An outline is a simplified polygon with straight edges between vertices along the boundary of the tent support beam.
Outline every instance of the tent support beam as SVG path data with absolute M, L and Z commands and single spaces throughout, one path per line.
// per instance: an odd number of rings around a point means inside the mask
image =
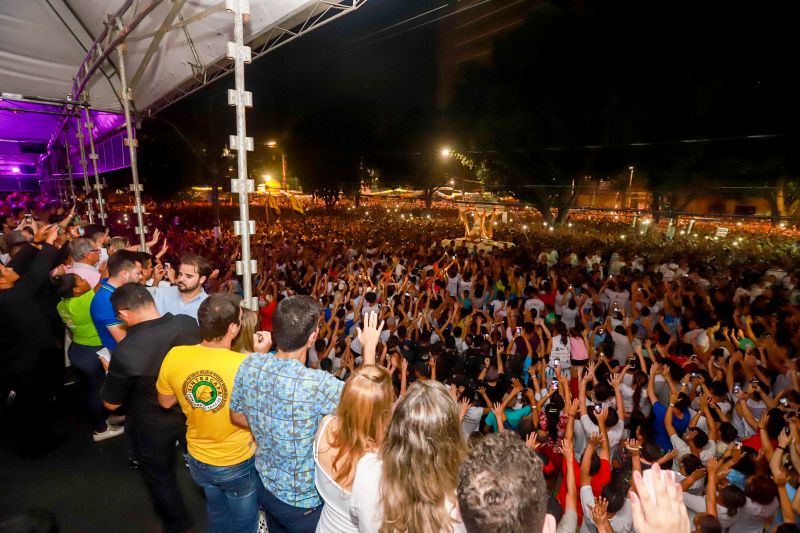
M 66 161 L 67 173 L 69 182 L 70 194 L 70 198 L 73 205 L 77 202 L 77 197 L 75 193 L 71 162 L 70 157 L 70 151 L 68 135 L 68 127 L 64 132 L 64 136 L 66 156 Z
M 117 45 L 118 61 L 118 67 L 121 85 L 123 108 L 125 117 L 126 133 L 125 143 L 127 144 L 129 151 L 131 168 L 132 180 L 131 188 L 134 194 L 134 209 L 137 219 L 137 232 L 140 238 L 140 251 L 146 251 L 146 229 L 144 225 L 143 212 L 143 208 L 141 198 L 142 187 L 139 182 L 136 147 L 138 142 L 134 137 L 130 106 L 131 94 L 127 82 L 124 58 L 124 44 Z M 123 28 L 121 18 L 116 20 L 120 32 Z
M 168 32 L 175 31 L 173 30 L 184 28 L 193 23 L 203 19 L 217 12 L 225 10 L 225 0 L 208 8 L 202 12 L 182 20 L 168 28 Z M 157 32 L 149 32 L 129 39 L 130 42 L 148 39 L 156 35 Z
M 257 59 L 263 55 L 339 18 L 353 12 L 363 6 L 369 0 L 350 0 L 350 4 L 317 4 L 326 6 L 322 13 L 310 12 L 305 21 L 294 30 L 287 30 L 277 26 L 251 43 L 253 48 L 252 60 Z M 191 79 L 180 85 L 175 87 L 173 91 L 150 104 L 141 114 L 151 116 L 190 95 L 209 84 L 229 74 L 235 70 L 235 64 L 223 62 L 207 66 L 201 79 Z M 206 15 L 204 13 L 186 19 L 184 23 L 189 24 Z M 211 12 L 218 10 L 220 5 L 224 6 L 225 1 L 207 10 Z M 182 27 L 174 24 L 173 29 Z M 137 35 L 136 39 L 144 38 Z
M 244 36 L 243 21 L 249 14 L 248 0 L 227 0 L 226 5 L 228 10 L 232 10 L 234 17 L 234 42 L 229 44 L 229 50 L 234 53 L 235 75 L 235 89 L 228 91 L 228 104 L 236 107 L 236 135 L 230 138 L 231 147 L 237 150 L 237 179 L 232 181 L 232 193 L 239 193 L 239 202 L 240 220 L 234 222 L 235 233 L 241 236 L 241 261 L 236 261 L 236 273 L 242 276 L 243 293 L 244 293 L 243 305 L 253 310 L 258 310 L 258 305 L 252 290 L 252 276 L 256 271 L 257 261 L 251 261 L 250 238 L 251 233 L 255 233 L 255 223 L 249 219 L 249 192 L 254 191 L 254 180 L 247 180 L 247 151 L 253 151 L 253 139 L 246 136 L 246 118 L 245 107 L 252 107 L 252 94 L 245 90 L 244 67 L 245 62 L 251 62 L 251 49 L 244 45 Z
M 102 195 L 102 186 L 99 176 L 97 162 L 98 156 L 95 149 L 95 145 L 93 137 L 93 121 L 88 107 L 84 108 L 86 123 L 85 123 L 88 133 L 90 152 L 90 158 L 92 162 L 95 183 L 94 187 L 96 191 L 96 199 L 98 206 L 101 224 L 106 225 L 106 215 L 104 206 L 105 202 Z
M 150 43 L 139 66 L 128 84 L 131 91 L 135 91 L 142 77 L 159 47 L 163 38 L 169 30 L 172 23 L 187 0 L 175 0 L 172 5 L 169 12 L 162 22 L 153 39 Z
M 77 135 L 80 154 L 80 160 L 82 171 L 84 184 L 85 202 L 87 206 L 87 212 L 90 223 L 94 224 L 94 212 L 92 198 L 90 192 L 91 190 L 88 177 L 88 173 L 82 125 L 79 116 L 76 119 Z

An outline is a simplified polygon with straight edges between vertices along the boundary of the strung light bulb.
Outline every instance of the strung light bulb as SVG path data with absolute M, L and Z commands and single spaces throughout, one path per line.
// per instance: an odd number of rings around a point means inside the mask
M 544 227 L 547 227 L 548 225 L 547 221 L 546 223 L 545 221 L 543 224 Z
M 619 237 L 623 240 L 626 238 L 626 235 L 623 234 Z
M 574 225 L 571 223 L 572 222 L 568 223 L 568 227 L 572 227 Z
M 686 231 L 685 230 L 681 230 L 680 233 L 680 235 L 685 235 L 686 233 Z
M 523 225 L 523 230 L 527 230 L 528 228 L 528 226 L 527 225 Z
M 554 226 L 550 226 L 549 229 L 549 231 L 554 231 Z

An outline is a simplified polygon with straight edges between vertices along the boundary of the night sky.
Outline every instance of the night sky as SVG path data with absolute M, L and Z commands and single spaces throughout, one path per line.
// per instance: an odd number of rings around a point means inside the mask
M 257 145 L 269 139 L 285 140 L 298 116 L 349 102 L 380 110 L 379 120 L 390 123 L 409 115 L 429 115 L 436 112 L 437 22 L 403 34 L 395 35 L 398 31 L 436 17 L 430 16 L 398 28 L 380 31 L 447 1 L 443 0 L 371 0 L 360 9 L 271 52 L 246 67 L 246 88 L 253 92 L 254 106 L 247 114 L 248 135 L 253 137 Z M 175 124 L 195 147 L 205 146 L 215 154 L 220 153 L 230 134 L 235 134 L 234 108 L 227 106 L 227 90 L 234 87 L 233 75 L 229 75 L 163 111 L 159 116 Z M 168 175 L 173 185 L 202 183 L 196 159 L 172 128 L 155 119 L 145 121 L 139 136 L 143 137 L 140 157 L 143 176 Z M 266 152 L 258 148 L 250 157 L 259 160 Z M 166 192 L 173 187 L 158 185 Z
M 620 127 L 606 130 L 600 140 L 591 127 L 567 137 L 569 142 L 605 143 L 778 133 L 792 142 L 775 145 L 783 151 L 797 139 L 800 111 L 795 70 L 797 7 L 790 3 L 640 2 L 626 1 L 590 2 L 566 1 L 542 2 L 521 33 L 504 39 L 499 48 L 507 77 L 531 86 L 533 95 L 543 84 L 564 97 L 551 105 L 580 108 Z M 251 156 L 254 168 L 267 153 L 257 146 L 274 137 L 285 146 L 297 121 L 309 114 L 334 109 L 342 116 L 367 109 L 375 115 L 382 150 L 395 146 L 405 150 L 419 149 L 408 142 L 416 136 L 428 142 L 437 132 L 413 130 L 449 129 L 448 110 L 436 109 L 438 32 L 441 21 L 383 40 L 401 30 L 439 16 L 435 14 L 375 35 L 371 34 L 443 4 L 463 5 L 455 0 L 371 0 L 360 10 L 292 42 L 246 67 L 246 88 L 254 93 L 254 108 L 248 112 L 248 135 L 255 137 L 257 149 Z M 227 106 L 226 90 L 234 85 L 230 75 L 159 113 L 177 126 L 197 151 L 204 147 L 216 156 L 235 129 L 233 108 Z M 159 181 L 158 190 L 166 194 L 186 185 L 204 183 L 201 165 L 172 129 L 157 119 L 147 119 L 141 131 L 141 172 L 146 181 Z M 552 55 L 550 79 L 542 79 L 541 71 L 517 71 L 514 55 Z M 593 92 L 613 91 L 619 106 L 603 101 L 603 109 L 591 109 Z M 544 145 L 557 145 L 562 139 L 535 139 Z

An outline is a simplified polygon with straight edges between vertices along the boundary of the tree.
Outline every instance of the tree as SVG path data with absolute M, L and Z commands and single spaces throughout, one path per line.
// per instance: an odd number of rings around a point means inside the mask
M 770 162 L 794 153 L 789 142 L 760 154 L 753 133 L 775 132 L 796 137 L 800 111 L 800 100 L 790 94 L 791 78 L 777 51 L 792 47 L 787 27 L 792 11 L 780 8 L 758 11 L 733 5 L 723 13 L 712 4 L 681 1 L 669 3 L 637 2 L 630 0 L 588 3 L 549 1 L 538 3 L 524 23 L 496 42 L 489 63 L 464 69 L 447 112 L 459 149 L 494 170 L 491 189 L 509 192 L 533 204 L 547 220 L 563 220 L 575 201 L 573 183 L 583 183 L 588 177 L 622 176 L 630 164 L 636 167 L 638 176 L 652 189 L 655 209 L 680 212 L 700 193 L 706 192 L 728 178 L 720 154 L 734 137 L 747 139 L 735 152 L 740 176 L 745 168 L 751 179 L 773 184 L 773 211 L 779 214 L 786 203 L 784 181 L 789 182 L 799 169 L 796 164 Z M 758 28 L 758 37 L 744 41 L 736 36 L 738 27 Z M 782 177 L 769 169 L 784 168 Z M 680 28 L 680 39 L 676 39 L 675 28 Z
M 377 135 L 374 116 L 368 103 L 355 99 L 350 99 L 342 104 L 319 111 L 307 113 L 299 119 L 292 130 L 287 150 L 291 158 L 293 169 L 304 190 L 323 200 L 327 210 L 333 208 L 343 194 L 358 194 L 364 173 L 362 162 L 364 154 L 374 150 Z

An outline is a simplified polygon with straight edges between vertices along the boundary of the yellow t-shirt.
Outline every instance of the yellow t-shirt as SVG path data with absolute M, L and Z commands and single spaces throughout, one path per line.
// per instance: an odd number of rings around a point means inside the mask
M 229 402 L 236 373 L 245 355 L 222 348 L 214 348 L 195 345 L 176 347 L 170 350 L 162 363 L 156 386 L 160 394 L 175 395 L 187 419 L 187 448 L 192 457 L 201 462 L 215 466 L 230 466 L 243 462 L 254 455 L 256 446 L 251 432 L 231 423 L 229 412 Z

